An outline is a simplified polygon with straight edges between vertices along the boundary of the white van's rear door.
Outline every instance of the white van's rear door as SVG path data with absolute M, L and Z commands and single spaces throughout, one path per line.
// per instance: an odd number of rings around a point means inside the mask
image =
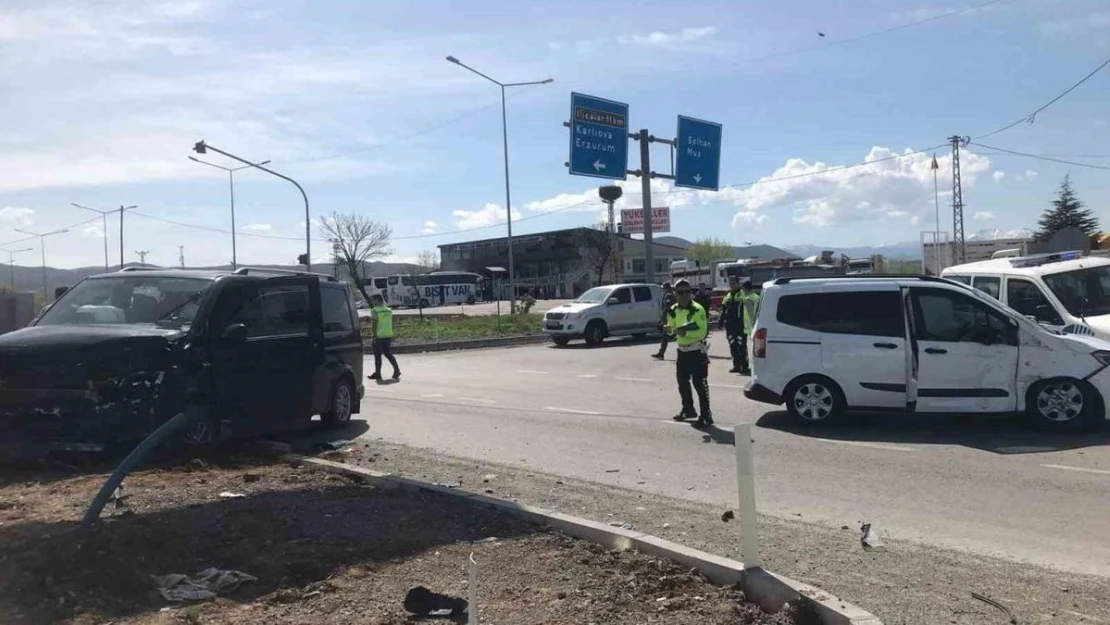
M 907 380 L 906 391 L 906 408 L 911 411 L 915 410 L 918 397 L 919 347 L 916 340 L 914 330 L 914 320 L 910 289 L 902 289 L 902 295 L 903 315 L 906 335 L 905 366 Z

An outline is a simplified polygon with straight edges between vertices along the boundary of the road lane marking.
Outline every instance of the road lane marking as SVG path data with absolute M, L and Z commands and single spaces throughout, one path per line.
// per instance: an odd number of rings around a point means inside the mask
M 545 406 L 544 410 L 554 411 L 567 413 L 572 414 L 587 415 L 596 416 L 602 414 L 598 412 L 588 411 L 566 408 L 551 406 Z
M 488 404 L 496 404 L 499 403 L 495 400 L 491 400 L 482 398 L 466 397 L 458 397 L 459 400 L 476 402 Z
M 423 394 L 422 397 L 427 398 L 439 398 L 445 396 L 442 394 Z
M 727 388 L 742 389 L 745 387 L 742 385 L 716 384 L 710 383 L 708 386 L 718 388 Z
M 368 385 L 365 387 L 369 390 L 384 392 L 393 392 L 394 389 L 384 387 L 383 385 Z
M 878 443 L 872 443 L 856 441 L 851 441 L 830 439 L 816 438 L 815 440 L 822 442 L 846 445 L 883 450 L 890 451 L 912 452 L 916 451 L 914 448 L 902 447 Z
M 614 379 L 621 381 L 647 382 L 652 382 L 655 380 L 644 378 L 628 377 L 618 376 Z
M 1064 465 L 1048 464 L 1042 464 L 1041 467 L 1048 468 L 1088 473 L 1104 475 L 1110 475 L 1110 470 L 1092 469 L 1093 468 L 1076 467 Z
M 578 378 L 596 378 L 599 377 L 595 374 L 581 374 L 576 376 Z
M 528 370 L 517 370 L 517 373 L 537 375 L 547 375 L 549 372 L 544 371 Z
M 1066 610 L 1064 612 L 1080 618 L 1089 620 L 1094 623 L 1107 623 L 1107 621 L 1093 616 L 1088 615 L 1078 612 L 1070 610 Z

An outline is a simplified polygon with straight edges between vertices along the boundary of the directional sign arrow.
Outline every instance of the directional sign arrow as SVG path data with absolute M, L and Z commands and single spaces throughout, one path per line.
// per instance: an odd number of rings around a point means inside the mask
M 696 183 L 700 183 L 702 178 L 700 174 L 700 173 L 693 175 L 693 178 Z
M 600 158 L 593 163 L 593 167 L 594 167 L 596 171 L 600 172 L 602 170 L 606 168 L 606 165 L 600 162 Z

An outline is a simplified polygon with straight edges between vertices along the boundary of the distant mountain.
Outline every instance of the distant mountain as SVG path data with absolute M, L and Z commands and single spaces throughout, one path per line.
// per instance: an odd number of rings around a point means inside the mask
M 0 285 L 10 287 L 13 274 L 16 292 L 35 291 L 41 293 L 43 282 L 43 271 L 41 267 L 30 267 L 20 266 L 8 267 L 0 266 Z M 103 266 L 68 269 L 46 268 L 46 281 L 48 293 L 53 300 L 53 290 L 60 286 L 71 286 L 89 276 L 104 273 Z M 422 271 L 417 265 L 405 263 L 368 262 L 367 273 L 371 276 L 383 276 Z M 251 264 L 246 266 L 270 269 L 287 270 L 299 270 L 300 266 L 282 265 L 257 265 Z M 314 272 L 330 274 L 335 274 L 334 264 L 313 265 Z M 189 267 L 189 269 L 222 270 L 230 271 L 230 265 L 206 267 Z M 341 266 L 339 272 L 340 277 L 345 275 L 345 269 Z M 138 266 L 135 262 L 127 267 Z M 150 265 L 153 269 L 158 266 Z
M 831 250 L 838 254 L 844 254 L 851 258 L 860 258 L 875 255 L 882 255 L 888 259 L 905 260 L 913 260 L 922 258 L 922 251 L 920 242 L 903 242 L 888 245 L 848 247 L 830 246 L 821 246 L 809 244 L 790 246 L 784 246 L 785 249 L 804 258 L 810 256 L 817 255 L 826 250 Z

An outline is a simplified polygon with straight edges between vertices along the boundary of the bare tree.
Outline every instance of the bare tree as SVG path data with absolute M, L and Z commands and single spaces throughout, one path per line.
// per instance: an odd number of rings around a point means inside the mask
M 606 273 L 612 274 L 613 257 L 620 252 L 614 245 L 614 238 L 610 235 L 606 222 L 600 222 L 579 233 L 577 243 L 581 251 L 583 265 L 597 274 L 597 285 L 603 284 Z M 616 283 L 617 275 L 609 275 L 610 281 Z
M 436 252 L 431 250 L 424 250 L 418 254 L 416 264 L 419 266 L 423 273 L 430 273 L 438 270 L 440 265 L 438 256 Z
M 370 297 L 363 282 L 369 277 L 364 274 L 365 263 L 373 259 L 384 257 L 391 253 L 390 243 L 393 229 L 387 223 L 375 221 L 359 214 L 334 212 L 332 215 L 322 220 L 322 227 L 328 238 L 334 241 L 337 256 L 343 263 L 355 286 L 366 302 L 370 302 Z

